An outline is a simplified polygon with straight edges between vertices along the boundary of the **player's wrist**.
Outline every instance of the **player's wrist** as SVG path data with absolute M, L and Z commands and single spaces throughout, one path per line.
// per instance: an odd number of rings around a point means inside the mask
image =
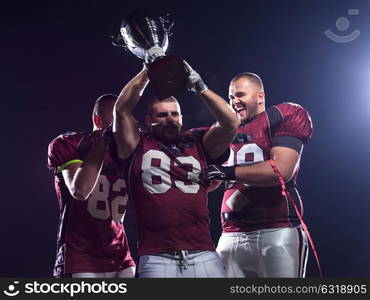
M 225 176 L 227 180 L 235 180 L 236 178 L 236 166 L 229 166 L 225 167 L 222 167 L 225 174 Z
M 235 180 L 236 178 L 236 167 L 234 166 L 227 166 L 211 165 L 207 168 L 206 173 L 206 177 L 207 181 L 214 180 L 224 180 L 222 181 L 229 180 Z
M 204 83 L 202 79 L 201 79 L 196 82 L 195 82 L 194 86 L 194 90 L 197 94 L 201 95 L 207 91 L 208 89 L 207 85 Z

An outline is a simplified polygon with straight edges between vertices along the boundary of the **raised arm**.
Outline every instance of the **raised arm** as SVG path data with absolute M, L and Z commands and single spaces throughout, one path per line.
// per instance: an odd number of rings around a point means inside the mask
M 207 87 L 197 72 L 195 72 L 185 61 L 185 64 L 189 72 L 188 89 L 189 89 L 197 93 L 203 101 L 214 118 L 216 119 L 217 123 L 212 126 L 203 137 L 203 144 L 208 155 L 213 159 L 220 157 L 228 148 L 233 138 L 236 131 L 240 125 L 240 121 L 239 119 L 229 104 L 222 98 Z
M 83 162 L 75 162 L 69 165 L 62 170 L 62 174 L 67 187 L 71 195 L 75 198 L 81 200 L 86 200 L 90 195 L 93 191 L 102 168 L 104 157 L 107 147 L 106 143 L 101 135 L 101 132 L 95 132 L 94 141 L 91 149 L 85 158 Z
M 120 159 L 125 159 L 129 157 L 135 149 L 139 142 L 139 130 L 135 119 L 132 114 L 134 108 L 140 99 L 145 88 L 149 81 L 146 68 L 145 68 L 137 74 L 134 78 L 130 80 L 122 90 L 116 102 L 114 109 L 113 132 L 117 147 L 117 152 Z
M 203 143 L 208 154 L 211 158 L 215 159 L 219 157 L 228 149 L 229 145 L 232 141 L 236 131 L 239 127 L 240 123 L 240 120 L 232 109 L 227 103 L 227 102 L 211 90 L 208 89 L 203 93 L 199 95 L 208 108 L 210 112 L 217 121 L 206 133 L 203 138 Z

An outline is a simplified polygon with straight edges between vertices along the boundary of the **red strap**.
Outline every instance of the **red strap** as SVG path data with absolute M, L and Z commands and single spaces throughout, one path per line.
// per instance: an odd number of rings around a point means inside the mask
M 293 205 L 296 213 L 300 221 L 309 241 L 315 257 L 320 274 L 321 278 L 323 277 L 321 268 L 317 252 L 314 245 L 313 241 L 306 225 L 299 211 L 297 206 L 289 192 L 290 191 L 287 191 L 285 183 L 283 178 L 281 174 L 278 169 L 274 160 L 269 160 L 270 163 L 272 167 L 280 182 L 282 190 L 281 191 L 282 195 L 287 199 L 289 199 Z

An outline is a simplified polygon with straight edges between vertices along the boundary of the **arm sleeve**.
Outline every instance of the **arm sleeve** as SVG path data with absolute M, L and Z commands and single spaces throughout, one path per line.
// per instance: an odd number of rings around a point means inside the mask
M 273 145 L 296 145 L 292 147 L 297 147 L 299 143 L 296 139 L 298 139 L 304 144 L 311 138 L 313 131 L 313 127 L 310 115 L 304 108 L 297 104 L 291 103 L 283 103 L 276 106 L 276 107 L 280 112 L 282 117 L 282 121 L 275 131 L 273 137 Z M 281 138 L 284 136 L 286 138 Z
M 272 140 L 272 147 L 276 147 L 278 146 L 283 147 L 287 147 L 292 149 L 298 152 L 299 153 L 301 153 L 303 148 L 303 142 L 299 138 L 291 136 L 274 136 Z
M 48 168 L 56 174 L 61 172 L 65 167 L 71 163 L 76 162 L 82 162 L 82 158 L 78 150 L 78 144 L 81 138 L 77 136 L 77 134 L 73 135 L 63 135 L 59 136 L 50 143 L 48 149 Z

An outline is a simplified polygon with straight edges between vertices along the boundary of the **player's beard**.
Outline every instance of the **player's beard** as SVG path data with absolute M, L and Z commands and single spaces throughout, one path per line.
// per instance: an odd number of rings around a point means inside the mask
M 244 103 L 242 104 L 244 109 L 242 110 L 237 112 L 238 115 L 240 120 L 243 122 L 248 122 L 255 117 L 258 113 L 258 107 L 257 96 L 255 100 L 255 101 L 252 102 L 248 104 Z
M 154 135 L 158 138 L 162 140 L 168 141 L 175 140 L 179 135 L 181 131 L 181 125 L 182 124 L 178 123 L 169 122 L 162 125 L 155 126 L 157 127 L 153 129 L 153 131 Z

